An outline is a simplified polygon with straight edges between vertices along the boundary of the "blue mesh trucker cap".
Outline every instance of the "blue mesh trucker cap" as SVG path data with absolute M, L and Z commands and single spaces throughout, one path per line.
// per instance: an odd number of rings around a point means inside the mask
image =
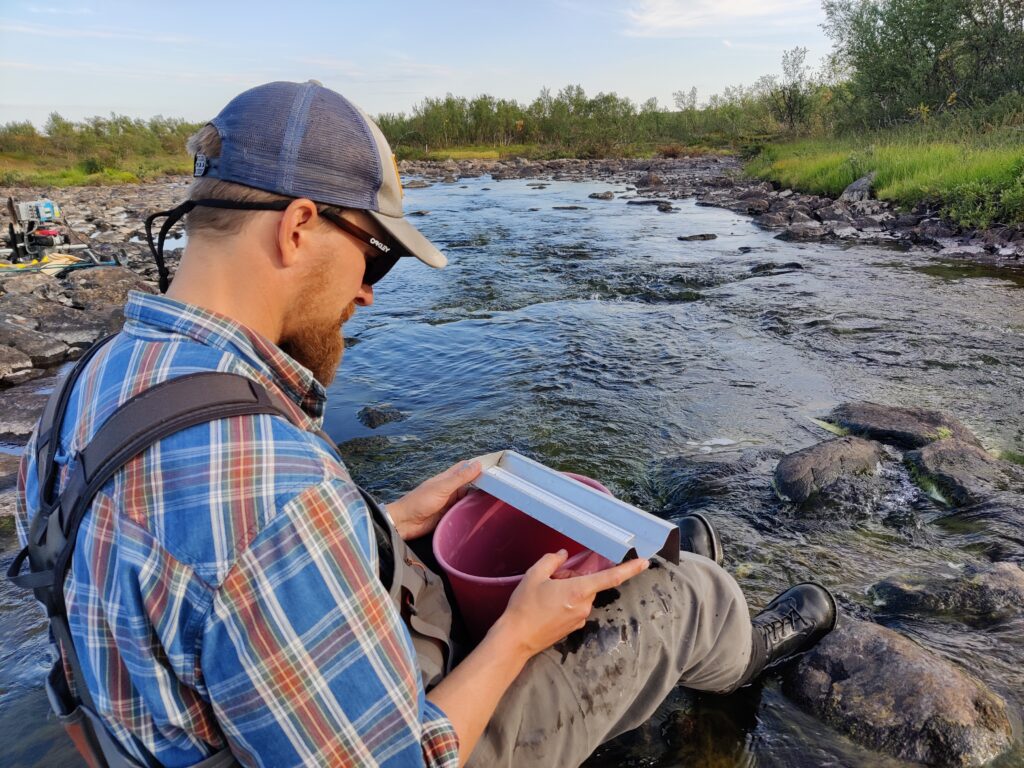
M 337 93 L 312 80 L 305 83 L 272 82 L 249 89 L 232 99 L 210 123 L 218 130 L 222 146 L 219 158 L 196 157 L 194 175 L 232 182 L 290 197 L 307 198 L 322 204 L 365 210 L 410 253 L 430 266 L 440 268 L 447 264 L 446 256 L 403 217 L 402 202 L 403 191 L 394 154 L 380 129 L 361 109 Z

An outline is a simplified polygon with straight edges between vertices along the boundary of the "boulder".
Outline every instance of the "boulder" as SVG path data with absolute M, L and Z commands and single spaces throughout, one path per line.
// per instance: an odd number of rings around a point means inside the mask
M 664 213 L 672 213 L 677 212 L 681 209 L 673 206 L 670 202 L 662 201 L 657 206 L 657 211 Z
M 759 225 L 768 228 L 786 227 L 789 223 L 789 215 L 784 211 L 778 211 L 763 214 L 755 217 L 754 222 Z
M 42 295 L 60 291 L 60 282 L 53 276 L 40 272 L 17 272 L 0 276 L 0 292 L 11 294 L 19 294 L 38 293 Z
M 784 691 L 801 706 L 863 746 L 902 759 L 934 766 L 980 766 L 1008 750 L 1012 737 L 1005 702 L 973 676 L 899 634 L 882 626 L 844 616 L 835 630 L 808 652 L 784 679 Z
M 858 402 L 840 405 L 832 411 L 827 420 L 851 433 L 903 448 L 918 448 L 940 439 L 955 437 L 965 442 L 979 446 L 977 439 L 966 426 L 956 419 L 941 412 L 919 408 L 906 408 L 887 406 L 870 402 Z
M 599 192 L 591 193 L 588 197 L 592 199 L 603 200 L 610 200 L 614 199 L 615 195 L 612 191 L 607 191 L 603 192 Z
M 873 194 L 873 182 L 875 178 L 875 173 L 873 172 L 848 185 L 838 199 L 839 202 L 856 202 L 869 200 Z
M 43 299 L 33 295 L 5 296 L 4 301 L 5 320 L 37 330 L 70 346 L 87 346 L 102 336 L 118 329 L 123 321 L 120 307 L 87 312 Z
M 789 225 L 785 230 L 777 235 L 775 239 L 794 242 L 817 241 L 829 235 L 828 230 L 820 223 L 816 221 L 807 221 Z
M 150 284 L 129 269 L 122 267 L 106 267 L 101 268 L 78 270 L 70 274 L 66 279 L 69 298 L 74 306 L 88 310 L 101 310 L 123 307 L 127 300 L 128 293 L 133 290 L 148 293 L 156 293 Z
M 67 345 L 58 340 L 19 324 L 6 322 L 0 318 L 0 345 L 13 347 L 29 357 L 34 367 L 46 367 L 60 362 L 66 358 L 69 352 Z
M 414 189 L 427 188 L 433 185 L 428 182 L 420 179 L 415 179 L 407 182 L 404 182 L 403 187 L 406 189 Z
M 48 396 L 37 392 L 33 385 L 23 385 L 5 390 L 0 398 L 0 439 L 24 443 L 34 428 Z
M 371 429 L 375 429 L 388 423 L 405 420 L 408 417 L 396 407 L 390 404 L 385 403 L 374 406 L 367 406 L 363 408 L 358 412 L 357 417 L 361 423 Z
M 999 491 L 1010 491 L 1024 493 L 1024 469 L 1014 464 L 996 458 L 977 445 L 954 438 L 946 438 L 929 444 L 918 450 L 908 452 L 905 457 L 910 466 L 919 474 L 934 484 L 942 495 L 956 506 L 962 506 L 977 503 Z
M 653 172 L 647 172 L 640 176 L 637 182 L 637 187 L 641 188 L 648 187 L 654 187 L 661 186 L 663 183 L 662 179 Z
M 33 365 L 29 356 L 14 347 L 0 344 L 0 383 L 7 384 L 15 384 L 24 381 L 32 375 Z
M 774 475 L 774 486 L 782 499 L 803 505 L 811 500 L 828 502 L 834 498 L 848 499 L 855 486 L 877 486 L 874 477 L 879 472 L 885 451 L 878 443 L 855 437 L 841 437 L 814 445 L 783 457 L 777 465 Z
M 875 606 L 889 613 L 935 614 L 963 620 L 974 625 L 986 624 L 1005 618 L 1024 614 L 1024 570 L 1018 563 L 1000 562 L 983 566 L 969 565 L 963 568 L 943 565 L 928 573 L 908 573 L 892 575 L 875 585 L 869 590 Z

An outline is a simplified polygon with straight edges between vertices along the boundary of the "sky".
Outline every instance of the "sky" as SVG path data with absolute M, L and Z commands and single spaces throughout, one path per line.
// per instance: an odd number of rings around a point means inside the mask
M 495 2 L 491 0 L 342 2 L 338 1 L 266 2 L 114 0 L 0 0 L 0 123 L 28 119 L 41 127 L 52 110 L 71 120 L 113 113 L 145 118 L 157 115 L 200 121 L 212 118 L 235 94 L 266 81 L 317 79 L 372 113 L 407 112 L 426 97 L 490 95 L 529 102 L 546 86 L 555 91 L 569 84 L 580 84 L 588 94 L 613 91 L 638 103 L 654 96 L 665 109 L 672 105 L 672 92 L 696 87 L 700 101 L 730 85 L 753 83 L 760 75 L 779 72 L 782 51 L 800 45 L 808 47 L 808 62 L 817 65 L 832 47 L 820 27 L 824 17 L 818 0 L 566 0 Z

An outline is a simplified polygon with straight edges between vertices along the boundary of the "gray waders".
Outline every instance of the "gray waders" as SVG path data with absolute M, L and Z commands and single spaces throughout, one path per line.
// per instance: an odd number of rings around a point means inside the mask
M 90 442 L 70 463 L 71 473 L 64 488 L 57 492 L 58 467 L 55 462 L 64 414 L 74 385 L 90 359 L 112 336 L 95 344 L 78 362 L 47 401 L 37 432 L 36 456 L 41 510 L 31 522 L 27 546 L 20 551 L 6 574 L 16 586 L 31 590 L 48 611 L 51 638 L 57 657 L 47 677 L 46 688 L 51 707 L 90 768 L 159 768 L 160 763 L 138 739 L 133 744 L 143 760 L 131 756 L 105 726 L 87 688 L 68 625 L 63 588 L 80 525 L 95 495 L 121 467 L 158 441 L 188 427 L 218 419 L 257 414 L 278 415 L 290 420 L 292 412 L 281 399 L 247 377 L 219 372 L 195 373 L 166 381 L 131 398 L 107 419 Z M 360 492 L 371 513 L 382 558 L 381 577 L 411 634 L 425 688 L 434 687 L 452 667 L 452 651 L 449 638 L 453 616 L 440 578 L 426 567 L 407 546 L 376 501 L 360 488 Z M 225 768 L 238 764 L 226 746 L 200 762 L 195 768 Z M 65 669 L 79 682 L 72 693 Z M 333 442 L 321 431 L 318 435 L 333 448 Z M 21 573 L 27 559 L 30 569 Z

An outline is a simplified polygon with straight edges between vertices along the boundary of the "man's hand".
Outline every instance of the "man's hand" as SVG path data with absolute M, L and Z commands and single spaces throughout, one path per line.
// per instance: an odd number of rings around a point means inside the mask
M 468 484 L 477 478 L 482 470 L 479 462 L 473 461 L 454 465 L 444 472 L 425 481 L 416 488 L 398 500 L 387 505 L 387 510 L 403 540 L 411 540 L 430 533 L 447 510 L 468 491 Z

